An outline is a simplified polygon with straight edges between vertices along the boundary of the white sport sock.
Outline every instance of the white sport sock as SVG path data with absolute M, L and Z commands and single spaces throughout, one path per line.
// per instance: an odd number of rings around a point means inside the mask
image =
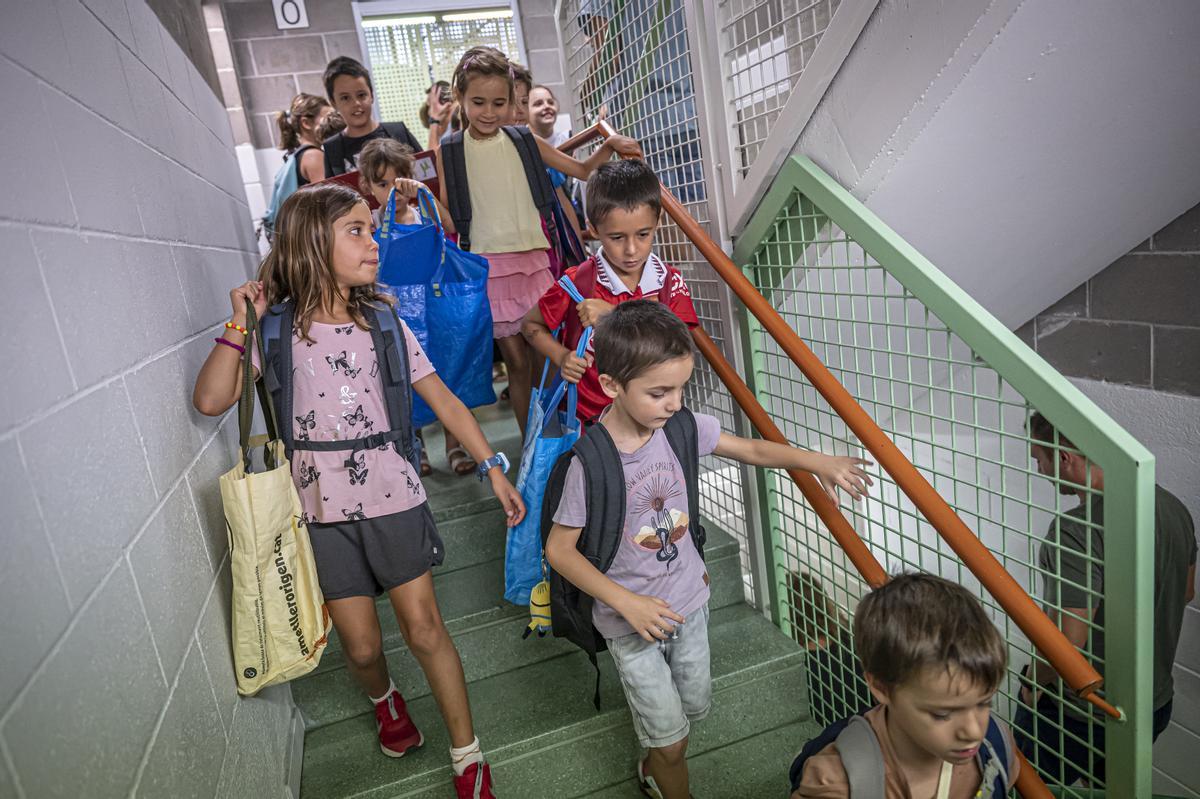
M 478 736 L 469 745 L 459 748 L 451 747 L 452 767 L 457 776 L 462 776 L 470 764 L 484 762 Z
M 393 681 L 389 679 L 389 685 L 387 690 L 380 698 L 369 697 L 373 705 L 381 703 L 393 692 L 397 690 Z

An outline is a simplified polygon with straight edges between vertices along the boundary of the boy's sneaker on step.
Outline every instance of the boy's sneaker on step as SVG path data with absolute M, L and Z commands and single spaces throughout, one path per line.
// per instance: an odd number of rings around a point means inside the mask
M 496 799 L 492 784 L 489 764 L 482 762 L 468 765 L 463 775 L 454 777 L 454 783 L 458 799 Z
M 382 700 L 375 704 L 375 711 L 380 747 L 385 755 L 398 758 L 404 755 L 408 750 L 423 745 L 423 737 L 407 713 L 405 702 L 399 691 L 393 690 Z

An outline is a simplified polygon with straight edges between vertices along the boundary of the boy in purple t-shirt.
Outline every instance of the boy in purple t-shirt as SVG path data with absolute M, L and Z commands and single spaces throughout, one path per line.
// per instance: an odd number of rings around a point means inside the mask
M 646 755 L 638 760 L 638 778 L 643 794 L 661 799 L 689 798 L 686 752 L 690 723 L 707 715 L 711 694 L 707 629 L 709 580 L 705 565 L 687 531 L 689 517 L 699 509 L 689 507 L 683 469 L 661 429 L 682 406 L 682 395 L 693 369 L 694 349 L 687 326 L 666 308 L 652 301 L 632 301 L 619 305 L 596 326 L 594 346 L 600 386 L 613 402 L 599 420 L 620 453 L 626 499 L 625 528 L 604 533 L 622 536 L 609 570 L 602 573 L 578 551 L 578 544 L 588 516 L 585 475 L 578 459 L 571 461 L 545 550 L 547 561 L 562 578 L 595 599 L 592 621 L 612 653 L 632 715 L 635 731 Z M 828 456 L 762 440 L 743 439 L 721 432 L 717 418 L 695 413 L 699 457 L 713 453 L 752 465 L 810 470 L 836 502 L 838 486 L 859 499 L 873 482 L 859 467 L 869 463 L 859 458 Z

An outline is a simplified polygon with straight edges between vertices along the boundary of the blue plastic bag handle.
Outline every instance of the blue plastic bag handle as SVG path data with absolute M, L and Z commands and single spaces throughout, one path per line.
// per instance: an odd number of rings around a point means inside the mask
M 436 295 L 440 296 L 440 283 L 444 274 L 445 252 L 445 233 L 436 204 L 429 189 L 422 184 L 418 192 L 418 215 L 422 225 L 433 225 L 438 229 L 439 255 L 439 266 L 430 280 Z M 380 244 L 379 259 L 381 263 L 386 263 L 387 252 L 391 243 L 389 232 L 395 220 L 396 204 L 396 193 L 393 187 L 389 192 L 380 227 Z
M 577 401 L 577 386 L 560 378 L 545 407 L 546 412 L 543 416 L 543 428 L 551 416 L 552 411 L 560 403 L 565 391 L 567 398 L 567 422 L 569 428 L 574 429 L 578 427 L 578 421 L 576 417 Z M 593 326 L 587 326 L 582 331 L 575 353 L 577 357 L 583 358 L 593 335 Z M 564 275 L 558 280 L 558 285 L 563 288 L 571 298 L 577 302 L 583 301 L 583 297 L 568 276 Z M 548 371 L 549 359 L 545 360 L 539 393 L 544 385 Z

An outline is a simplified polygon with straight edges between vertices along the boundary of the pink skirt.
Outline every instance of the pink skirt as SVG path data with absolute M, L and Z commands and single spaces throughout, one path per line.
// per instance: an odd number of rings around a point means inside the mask
M 548 249 L 506 253 L 480 253 L 489 261 L 489 272 L 487 290 L 493 321 L 494 338 L 501 338 L 519 334 L 524 316 L 553 284 Z

